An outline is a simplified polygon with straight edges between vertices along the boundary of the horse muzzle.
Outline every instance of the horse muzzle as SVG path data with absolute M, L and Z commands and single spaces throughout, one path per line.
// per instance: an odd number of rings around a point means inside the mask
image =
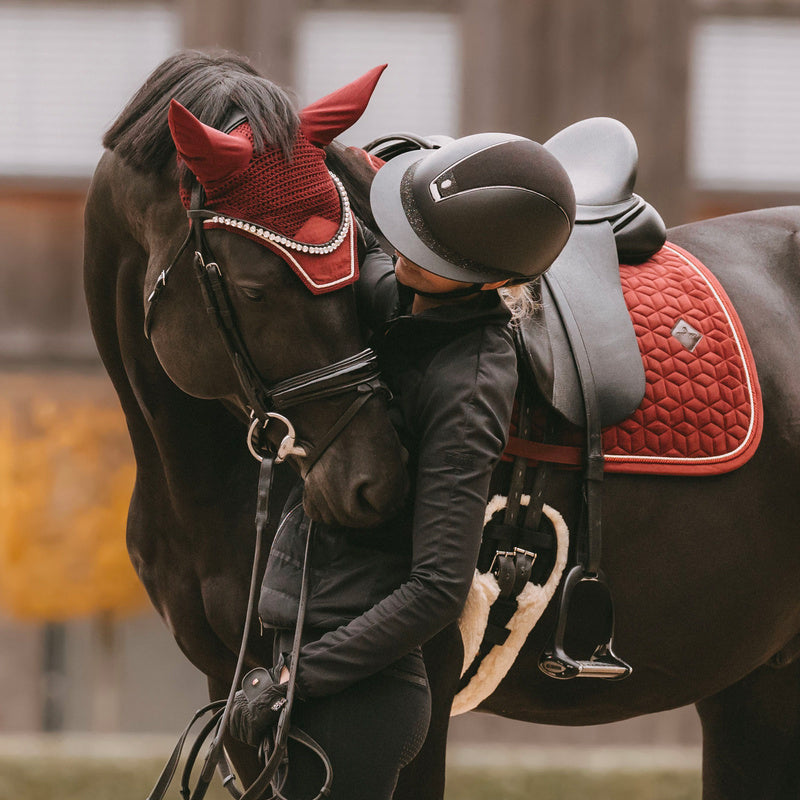
M 360 436 L 340 440 L 333 444 L 318 461 L 305 478 L 304 508 L 309 517 L 320 522 L 358 528 L 372 527 L 386 520 L 398 511 L 408 494 L 409 480 L 407 469 L 408 454 L 399 442 L 394 430 L 390 429 L 378 442 L 373 434 L 368 441 L 359 442 Z

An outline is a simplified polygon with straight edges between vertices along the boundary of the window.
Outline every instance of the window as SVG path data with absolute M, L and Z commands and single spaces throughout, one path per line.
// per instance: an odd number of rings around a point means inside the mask
M 698 188 L 727 190 L 731 189 L 767 191 L 800 189 L 800 20 L 783 18 L 730 18 L 718 17 L 699 22 L 694 38 L 690 93 L 690 170 Z
M 169 8 L 160 4 L 21 3 L 0 3 L 0 122 L 0 175 L 90 176 L 102 151 L 101 136 L 153 68 L 178 47 L 180 32 L 178 16 Z
M 458 136 L 460 105 L 460 38 L 457 20 L 449 14 L 426 12 L 319 11 L 306 13 L 300 26 L 295 74 L 301 104 L 311 102 L 347 83 L 378 64 L 389 64 L 363 117 L 340 138 L 347 144 L 363 145 L 379 135 L 401 131 L 423 135 L 440 134 Z

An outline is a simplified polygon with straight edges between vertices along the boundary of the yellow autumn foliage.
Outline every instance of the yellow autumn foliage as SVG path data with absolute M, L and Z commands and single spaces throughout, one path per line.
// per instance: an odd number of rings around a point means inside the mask
M 33 374 L 0 373 L 0 607 L 20 619 L 56 621 L 96 613 L 122 614 L 140 608 L 146 600 L 125 548 L 125 521 L 135 473 L 130 443 L 122 412 L 104 375 L 71 375 L 45 372 Z

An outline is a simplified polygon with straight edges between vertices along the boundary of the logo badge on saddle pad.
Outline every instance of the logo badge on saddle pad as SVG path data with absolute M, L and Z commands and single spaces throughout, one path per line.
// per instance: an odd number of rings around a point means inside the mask
M 700 332 L 683 319 L 679 319 L 671 331 L 671 335 L 679 341 L 689 352 L 693 352 L 703 337 Z

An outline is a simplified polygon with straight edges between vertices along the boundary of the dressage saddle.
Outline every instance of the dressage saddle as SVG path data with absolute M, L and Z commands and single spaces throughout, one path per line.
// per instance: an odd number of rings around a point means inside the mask
M 544 144 L 561 162 L 573 182 L 577 204 L 576 224 L 569 242 L 541 281 L 541 303 L 535 315 L 517 328 L 517 348 L 521 363 L 520 382 L 532 379 L 547 405 L 570 423 L 584 429 L 585 441 L 582 512 L 575 535 L 575 562 L 562 582 L 556 626 L 551 641 L 539 660 L 541 670 L 553 678 L 592 677 L 618 680 L 630 674 L 632 668 L 613 652 L 614 614 L 610 588 L 601 569 L 601 511 L 603 468 L 602 428 L 623 421 L 639 407 L 645 393 L 645 374 L 633 326 L 625 304 L 619 274 L 619 263 L 641 264 L 660 249 L 666 240 L 666 227 L 655 209 L 633 192 L 639 156 L 633 135 L 621 122 L 608 118 L 592 118 L 571 125 Z M 569 614 L 577 611 L 585 619 L 593 619 L 596 647 L 589 658 L 573 658 L 565 652 Z M 547 479 L 548 467 L 539 465 L 533 496 L 544 495 L 542 482 Z M 518 456 L 514 472 L 523 473 L 523 479 L 512 480 L 511 491 L 522 491 L 525 467 Z
M 624 299 L 619 274 L 619 263 L 643 263 L 662 247 L 667 237 L 664 223 L 654 208 L 633 192 L 638 162 L 637 146 L 631 132 L 620 122 L 607 118 L 592 118 L 571 125 L 544 144 L 563 164 L 573 183 L 577 204 L 576 224 L 566 247 L 540 281 L 541 304 L 515 331 L 520 370 L 520 386 L 517 399 L 517 430 L 507 449 L 513 460 L 505 517 L 486 525 L 479 569 L 491 569 L 498 581 L 500 596 L 492 608 L 479 657 L 504 640 L 508 630 L 505 626 L 516 609 L 516 597 L 531 577 L 536 556 L 553 549 L 553 535 L 542 512 L 546 487 L 554 465 L 547 460 L 547 443 L 563 419 L 584 433 L 583 467 L 582 511 L 574 534 L 574 561 L 561 583 L 556 624 L 551 640 L 540 657 L 540 669 L 553 678 L 591 677 L 618 680 L 630 674 L 632 668 L 613 652 L 614 612 L 610 588 L 601 569 L 601 510 L 603 469 L 602 428 L 623 421 L 639 407 L 645 393 L 645 374 L 635 334 Z M 530 466 L 524 450 L 525 440 L 531 437 L 532 417 L 541 399 L 549 410 L 532 484 L 526 477 Z M 568 620 L 577 618 L 583 631 L 581 657 L 568 655 L 566 642 L 574 640 Z M 523 514 L 520 506 L 522 493 L 530 483 L 530 498 Z M 467 681 L 478 665 L 474 663 L 461 682 Z

